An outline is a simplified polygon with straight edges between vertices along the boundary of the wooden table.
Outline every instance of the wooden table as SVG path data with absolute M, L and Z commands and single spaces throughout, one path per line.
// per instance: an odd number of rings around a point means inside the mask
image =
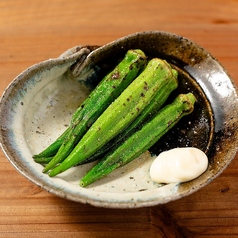
M 80 0 L 33 0 L 0 0 L 0 92 L 2 92 L 15 76 L 33 64 L 46 59 L 56 57 L 72 46 L 83 44 L 104 44 L 123 36 L 139 31 L 150 30 L 161 30 L 176 33 L 196 41 L 216 57 L 228 71 L 234 81 L 238 84 L 238 0 L 183 0 L 179 1 L 169 0 L 126 0 L 97 0 L 86 1 Z M 195 193 L 189 196 L 162 206 L 129 210 L 103 209 L 64 200 L 48 193 L 30 182 L 16 171 L 1 152 L 0 161 L 0 237 L 62 237 L 149 237 L 192 237 L 196 238 L 227 237 L 238 237 L 238 175 L 238 155 L 221 175 L 207 186 Z

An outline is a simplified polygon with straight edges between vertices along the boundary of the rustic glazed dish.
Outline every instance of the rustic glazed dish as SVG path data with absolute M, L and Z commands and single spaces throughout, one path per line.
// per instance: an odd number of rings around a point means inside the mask
M 228 165 L 235 156 L 238 146 L 237 118 L 238 112 L 238 90 L 220 63 L 203 48 L 186 38 L 166 32 L 151 31 L 149 32 L 141 32 L 127 36 L 103 46 L 78 46 L 68 50 L 58 58 L 45 61 L 32 66 L 17 76 L 4 92 L 0 101 L 1 146 L 6 156 L 16 169 L 33 182 L 48 191 L 58 196 L 75 201 L 102 207 L 121 208 L 128 208 L 148 206 L 166 203 L 191 194 L 206 185 L 219 175 Z M 38 153 L 53 141 L 67 126 L 73 112 L 95 86 L 106 72 L 112 68 L 123 56 L 127 50 L 137 48 L 141 49 L 150 57 L 159 57 L 165 59 L 178 69 L 179 73 L 180 86 L 175 93 L 191 91 L 199 98 L 194 113 L 184 119 L 172 130 L 155 145 L 151 148 L 150 152 L 143 154 L 138 159 L 101 180 L 86 188 L 81 188 L 78 184 L 81 177 L 93 165 L 91 164 L 75 167 L 54 178 L 42 173 L 42 165 L 33 162 L 32 155 Z M 180 184 L 159 185 L 152 182 L 148 171 L 153 159 L 151 154 L 157 154 L 164 150 L 179 146 L 195 146 L 206 152 L 209 158 L 209 166 L 206 172 L 196 179 L 192 181 Z

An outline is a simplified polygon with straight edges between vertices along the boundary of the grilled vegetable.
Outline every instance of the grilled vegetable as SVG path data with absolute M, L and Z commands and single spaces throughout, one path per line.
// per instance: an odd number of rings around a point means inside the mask
M 192 93 L 182 94 L 177 97 L 172 104 L 170 104 L 161 109 L 161 111 L 150 121 L 143 126 L 141 130 L 139 130 L 131 136 L 122 144 L 118 147 L 111 150 L 112 151 L 96 165 L 81 179 L 80 184 L 82 187 L 86 187 L 88 185 L 112 172 L 114 170 L 130 162 L 146 151 L 148 149 L 156 142 L 170 129 L 184 116 L 190 114 L 193 110 L 196 99 Z
M 73 116 L 71 122 L 69 129 L 65 132 L 65 136 L 60 137 L 53 145 L 53 147 L 60 145 L 56 150 L 57 152 L 53 159 L 48 163 L 44 169 L 44 172 L 46 172 L 52 168 L 57 164 L 66 158 L 67 156 L 89 128 L 102 113 L 110 104 L 114 99 L 118 97 L 121 93 L 136 77 L 145 66 L 146 64 L 146 57 L 144 53 L 140 50 L 129 50 L 126 54 L 124 59 L 116 66 L 114 70 L 107 75 L 92 92 L 89 96 L 78 109 Z M 39 155 L 33 157 L 35 158 L 52 156 L 52 154 L 46 155 L 46 152 L 44 152 Z M 50 148 L 45 150 L 50 150 Z
M 89 163 L 98 159 L 102 158 L 102 156 L 106 154 L 113 146 L 120 143 L 120 141 L 124 140 L 128 137 L 138 129 L 141 128 L 142 125 L 156 114 L 165 102 L 173 90 L 175 90 L 178 86 L 178 79 L 177 81 L 178 72 L 172 68 L 170 78 L 169 75 L 165 86 L 158 91 L 157 95 L 153 98 L 151 102 L 142 112 L 126 129 L 113 139 L 110 141 L 89 158 L 85 161 L 82 163 Z
M 168 77 L 171 77 L 171 67 L 167 62 L 157 58 L 153 58 L 148 64 L 145 69 L 122 93 L 104 112 L 90 128 L 74 149 L 66 159 L 49 173 L 50 176 L 54 176 L 85 160 L 96 152 L 100 148 L 117 135 L 138 117 L 138 116 L 146 107 L 157 94 L 167 83 Z

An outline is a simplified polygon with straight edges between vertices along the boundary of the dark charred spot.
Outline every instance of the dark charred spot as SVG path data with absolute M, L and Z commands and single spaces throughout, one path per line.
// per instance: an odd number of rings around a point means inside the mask
M 117 87 L 114 85 L 111 87 L 115 89 Z
M 146 58 L 144 56 L 140 55 L 139 58 L 140 60 L 144 60 Z
M 126 103 L 123 103 L 123 106 L 126 106 Z
M 129 102 L 130 100 L 130 98 L 125 99 Z
M 170 120 L 167 124 L 167 126 L 170 126 L 172 124 L 172 120 Z
M 140 110 L 137 106 L 136 110 L 139 112 Z
M 145 94 L 143 93 L 141 93 L 141 97 L 145 97 Z
M 113 79 L 117 79 L 120 78 L 120 74 L 117 70 L 115 73 L 113 73 L 111 78 Z
M 143 83 L 145 84 L 143 88 L 145 88 L 143 89 L 147 91 L 148 89 L 148 85 L 146 81 Z

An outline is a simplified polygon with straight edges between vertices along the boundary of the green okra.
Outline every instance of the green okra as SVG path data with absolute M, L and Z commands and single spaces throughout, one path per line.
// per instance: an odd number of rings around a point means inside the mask
M 50 176 L 54 176 L 82 162 L 94 154 L 100 148 L 126 128 L 131 123 L 135 120 L 138 116 L 150 103 L 157 93 L 167 82 L 163 79 L 169 77 L 171 73 L 171 66 L 166 61 L 156 58 L 150 60 L 143 72 L 124 90 L 121 94 L 103 113 L 89 129 L 66 159 L 56 167 L 51 170 L 49 174 Z
M 121 93 L 136 77 L 144 68 L 146 64 L 147 60 L 145 54 L 140 50 L 129 50 L 125 56 L 119 64 L 108 74 L 107 74 L 94 90 L 92 91 L 88 97 L 79 108 L 73 116 L 71 121 L 70 126 L 65 135 L 63 139 L 58 140 L 57 146 L 60 145 L 57 150 L 57 152 L 54 156 L 52 160 L 47 164 L 43 171 L 46 172 L 65 159 L 85 133 L 95 121 L 103 112 L 110 104 L 114 99 L 118 97 Z M 47 157 L 45 154 L 41 157 Z M 40 156 L 34 156 L 35 159 Z
M 143 125 L 144 123 L 155 115 L 163 105 L 166 101 L 173 90 L 175 90 L 178 86 L 178 71 L 174 69 L 172 69 L 169 77 L 163 79 L 166 80 L 166 84 L 162 87 L 161 88 L 156 95 L 138 117 L 123 131 L 117 136 L 111 140 L 94 154 L 89 158 L 84 161 L 83 163 L 89 163 L 101 158 L 115 145 L 121 143 L 128 137 Z
M 196 100 L 195 96 L 191 93 L 186 94 L 182 94 L 177 97 L 174 102 L 162 108 L 160 112 L 153 118 L 148 122 L 139 130 L 133 134 L 122 144 L 116 148 L 114 148 L 96 165 L 82 178 L 80 182 L 80 186 L 85 187 L 110 173 L 116 169 L 127 164 L 139 156 L 147 150 L 153 145 L 179 121 L 182 117 L 191 113 L 194 109 L 194 104 Z

